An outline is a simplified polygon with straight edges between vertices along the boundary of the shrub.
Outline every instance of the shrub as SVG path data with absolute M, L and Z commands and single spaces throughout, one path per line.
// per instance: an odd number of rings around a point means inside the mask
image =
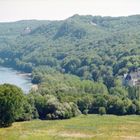
M 106 110 L 105 107 L 99 107 L 99 114 L 102 115 L 106 114 Z
M 4 85 L 0 85 L 0 127 L 6 127 L 12 125 L 12 124 L 15 120 L 20 114 L 22 112 L 22 108 L 24 96 L 22 90 L 19 88 L 13 85 L 7 84 L 2 84 Z
M 83 112 L 84 115 L 87 115 L 89 110 L 87 109 L 86 108 Z

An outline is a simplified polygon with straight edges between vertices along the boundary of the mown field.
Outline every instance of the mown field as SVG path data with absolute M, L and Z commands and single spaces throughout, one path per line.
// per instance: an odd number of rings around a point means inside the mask
M 0 128 L 0 140 L 140 140 L 140 116 L 133 115 L 129 116 L 122 116 L 106 115 L 102 116 L 98 115 L 90 115 L 84 116 L 86 115 L 81 115 L 81 116 L 67 120 L 46 121 L 37 120 L 26 122 L 17 122 L 12 125 L 12 127 L 6 128 Z

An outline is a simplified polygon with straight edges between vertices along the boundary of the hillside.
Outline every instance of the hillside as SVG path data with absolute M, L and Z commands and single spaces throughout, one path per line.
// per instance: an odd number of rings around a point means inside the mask
M 53 68 L 61 72 L 74 74 L 81 77 L 85 79 L 91 79 L 95 81 L 102 79 L 104 75 L 109 76 L 116 76 L 121 75 L 134 68 L 140 66 L 140 44 L 139 38 L 140 32 L 140 16 L 136 15 L 127 17 L 117 17 L 83 16 L 75 15 L 63 21 L 22 21 L 10 23 L 0 23 L 0 63 L 3 65 L 9 65 L 17 69 L 20 69 L 27 72 L 31 72 L 35 68 L 41 66 L 48 66 Z M 27 30 L 29 26 L 32 29 L 26 33 L 26 28 Z
M 37 84 L 38 88 L 37 90 L 32 90 L 26 95 L 21 92 L 23 100 L 18 103 L 22 103 L 19 115 L 13 116 L 11 123 L 7 123 L 2 121 L 0 123 L 1 126 L 11 125 L 15 121 L 23 121 L 38 118 L 43 120 L 56 119 L 68 119 L 76 116 L 80 114 L 110 114 L 121 115 L 140 114 L 140 86 L 127 86 L 122 85 L 122 77 L 125 73 L 134 72 L 140 67 L 140 15 L 137 15 L 125 17 L 112 17 L 86 16 L 75 15 L 67 19 L 59 21 L 38 21 L 34 20 L 26 21 L 21 21 L 10 23 L 0 23 L 0 65 L 11 67 L 26 72 L 30 72 L 32 77 L 32 83 Z M 17 91 L 18 87 L 5 84 L 0 86 L 1 101 L 4 101 L 6 107 L 7 101 L 14 103 L 10 95 L 5 93 L 9 92 L 15 94 L 14 90 Z M 7 120 L 6 116 L 10 114 L 3 113 L 2 119 Z M 8 113 L 7 109 L 11 109 L 13 112 L 11 105 L 3 111 Z

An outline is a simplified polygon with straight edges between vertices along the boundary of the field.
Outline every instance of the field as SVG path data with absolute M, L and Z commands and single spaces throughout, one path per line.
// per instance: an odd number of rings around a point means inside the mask
M 0 140 L 140 140 L 140 116 L 133 115 L 129 116 L 122 116 L 106 115 L 102 116 L 96 115 L 90 115 L 84 116 L 86 115 L 81 115 L 81 116 L 67 120 L 47 121 L 36 120 L 27 122 L 18 122 L 14 123 L 11 127 L 7 128 L 0 128 Z

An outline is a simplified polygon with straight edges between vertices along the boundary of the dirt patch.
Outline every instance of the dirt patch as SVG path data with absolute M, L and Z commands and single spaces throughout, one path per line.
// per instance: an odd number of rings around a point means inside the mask
M 94 135 L 82 133 L 68 132 L 61 132 L 57 134 L 62 137 L 66 137 L 79 138 L 91 138 L 96 136 L 98 135 Z
M 119 137 L 124 139 L 122 140 L 140 140 L 140 137 L 138 136 L 121 136 Z
M 38 89 L 38 85 L 37 84 L 33 84 L 31 89 L 34 91 L 37 91 Z

